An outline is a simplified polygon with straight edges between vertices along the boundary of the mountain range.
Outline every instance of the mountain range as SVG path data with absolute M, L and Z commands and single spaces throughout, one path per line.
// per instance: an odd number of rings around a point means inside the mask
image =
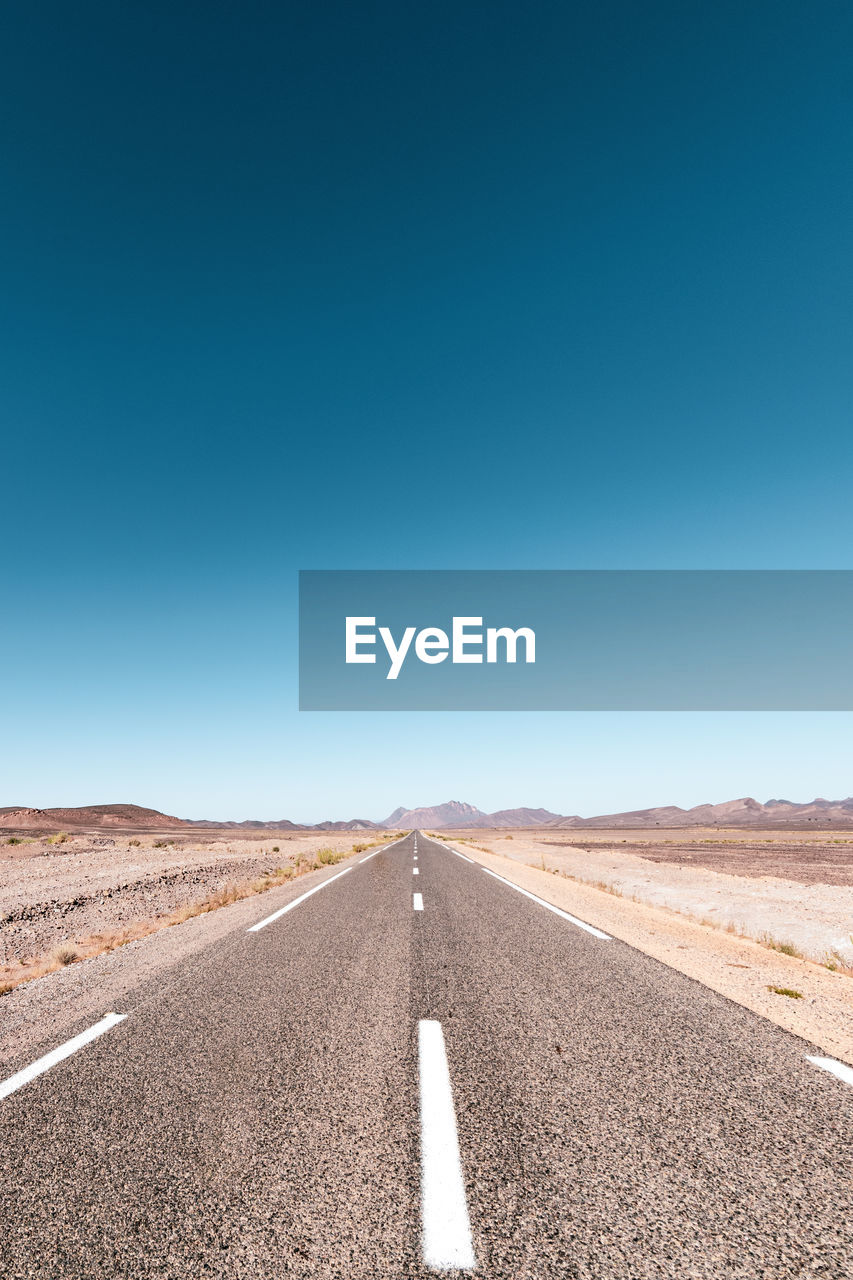
M 703 804 L 687 809 L 676 806 L 666 806 L 593 816 L 588 818 L 555 814 L 545 809 L 518 808 L 486 813 L 468 804 L 452 801 L 434 807 L 411 809 L 399 808 L 379 825 L 386 827 L 451 828 L 503 828 L 522 827 L 579 828 L 719 826 L 739 826 L 822 823 L 853 823 L 853 797 L 836 801 L 819 798 L 805 804 L 775 798 L 762 803 L 749 796 L 717 804 Z
M 384 820 L 357 818 L 344 821 L 327 821 L 307 826 L 286 819 L 229 821 L 183 819 L 133 804 L 119 804 L 43 809 L 16 806 L 0 807 L 0 829 L 47 831 L 101 828 L 117 830 L 186 830 L 192 828 L 286 831 L 306 830 L 327 831 L 356 831 L 378 829 L 575 828 L 634 828 L 712 826 L 800 826 L 829 824 L 853 826 L 853 797 L 836 801 L 819 798 L 804 804 L 775 798 L 762 803 L 749 797 L 716 804 L 703 804 L 687 809 L 673 805 L 586 817 L 559 815 L 545 809 L 521 807 L 486 813 L 470 804 L 454 800 L 433 806 L 414 808 L 398 807 Z

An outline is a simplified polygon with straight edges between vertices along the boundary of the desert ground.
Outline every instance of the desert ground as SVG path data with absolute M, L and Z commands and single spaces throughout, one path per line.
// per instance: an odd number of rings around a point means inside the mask
M 0 832 L 0 987 L 13 985 L 64 963 L 95 955 L 255 892 L 344 858 L 373 841 L 391 837 L 392 833 L 243 831 L 206 829 L 196 833 L 173 829 L 123 832 L 98 829 L 70 833 L 36 834 Z
M 633 900 L 668 909 L 730 932 L 787 945 L 799 954 L 819 962 L 853 965 L 853 831 L 767 831 L 709 828 L 652 831 L 598 830 L 579 833 L 551 829 L 441 832 L 520 862 L 551 871 Z

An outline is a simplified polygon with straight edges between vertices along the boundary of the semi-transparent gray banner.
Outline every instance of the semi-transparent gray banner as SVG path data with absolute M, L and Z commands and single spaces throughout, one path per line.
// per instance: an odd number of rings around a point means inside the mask
M 300 709 L 317 710 L 853 710 L 853 571 L 303 571 L 300 575 Z

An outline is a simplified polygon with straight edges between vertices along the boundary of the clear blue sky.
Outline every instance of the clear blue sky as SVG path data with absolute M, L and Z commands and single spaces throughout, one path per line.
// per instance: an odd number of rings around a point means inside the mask
M 395 806 L 461 798 L 487 809 L 520 803 L 586 813 L 645 804 L 852 793 L 850 715 L 301 715 L 296 711 L 295 592 L 298 567 L 851 567 L 851 236 L 851 9 L 843 3 L 454 4 L 67 3 L 7 4 L 0 15 L 2 340 L 2 568 L 0 805 L 135 801 L 193 817 L 382 817 Z

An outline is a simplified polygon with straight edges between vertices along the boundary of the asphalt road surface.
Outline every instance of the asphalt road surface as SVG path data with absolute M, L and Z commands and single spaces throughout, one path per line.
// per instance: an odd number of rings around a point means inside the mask
M 46 1280 L 337 1277 L 345 1280 L 466 1274 L 503 1280 L 592 1277 L 608 1280 L 830 1277 L 853 1276 L 851 1177 L 853 1087 L 808 1061 L 810 1046 L 616 940 L 591 933 L 420 834 L 409 836 L 343 872 L 335 869 L 306 897 L 303 881 L 256 898 L 258 930 L 242 927 L 185 963 L 165 989 L 142 986 L 116 1019 L 98 1025 L 53 1064 L 15 1063 L 0 1094 L 0 1277 Z

